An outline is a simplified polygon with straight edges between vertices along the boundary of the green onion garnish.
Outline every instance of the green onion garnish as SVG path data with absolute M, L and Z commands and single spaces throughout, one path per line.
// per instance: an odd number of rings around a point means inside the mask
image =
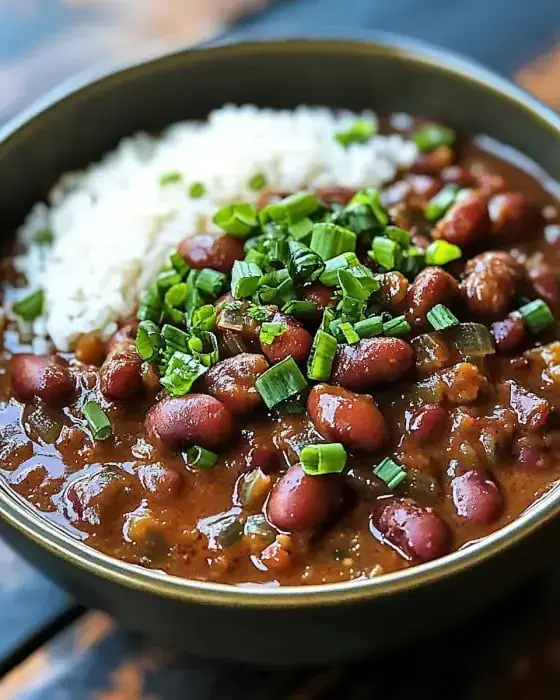
M 258 289 L 262 274 L 261 270 L 256 264 L 243 261 L 235 261 L 231 275 L 231 291 L 233 296 L 237 299 L 251 297 Z
M 195 311 L 207 303 L 195 285 L 190 285 L 185 305 L 187 325 L 192 325 L 192 321 Z M 177 319 L 176 323 L 181 323 Z
M 200 446 L 196 445 L 187 449 L 186 456 L 187 466 L 192 469 L 197 470 L 209 470 L 213 468 L 218 461 L 218 455 Z
M 363 302 L 371 295 L 372 291 L 367 285 L 367 278 L 364 278 L 364 283 L 362 283 L 361 279 L 354 276 L 353 277 L 352 270 L 340 269 L 337 274 L 338 282 L 344 296 L 350 296 Z M 374 287 L 379 286 L 376 280 L 371 279 Z
M 292 237 L 297 241 L 302 241 L 307 238 L 310 234 L 312 230 L 313 226 L 313 221 L 307 217 L 295 223 L 289 227 L 289 232 Z
M 178 350 L 186 352 L 188 351 L 188 347 L 189 335 L 185 332 L 174 326 L 165 323 L 161 330 L 161 336 L 165 343 L 167 349 L 173 351 Z
M 356 267 L 360 265 L 358 258 L 353 252 L 347 252 L 332 258 L 326 262 L 324 270 L 318 279 L 326 286 L 333 287 L 337 285 L 338 281 L 338 270 Z
M 403 250 L 403 258 L 400 269 L 409 280 L 413 280 L 425 266 L 425 255 L 423 249 L 414 246 L 410 246 Z
M 34 292 L 14 303 L 12 308 L 14 313 L 25 321 L 32 321 L 39 317 L 43 313 L 44 299 L 44 294 L 42 290 L 38 290 Z
M 520 307 L 519 311 L 525 323 L 531 332 L 537 333 L 552 324 L 555 320 L 551 310 L 547 303 L 540 299 L 536 299 Z
M 343 335 L 345 339 L 346 343 L 351 345 L 359 342 L 360 337 L 353 327 L 349 322 L 342 322 L 339 327 L 340 331 Z
M 190 355 L 180 351 L 174 351 L 166 367 L 165 373 L 159 382 L 174 396 L 182 396 L 188 393 L 195 381 L 207 371 L 207 367 Z
M 186 262 L 179 253 L 173 253 L 170 257 L 170 261 L 171 265 L 182 277 L 189 272 L 189 268 Z
M 290 356 L 281 362 L 271 367 L 257 378 L 255 385 L 264 402 L 269 409 L 285 400 L 297 394 L 307 387 L 307 382 L 293 358 Z
M 379 335 L 383 332 L 383 317 L 379 315 L 377 316 L 372 316 L 363 320 L 359 321 L 354 324 L 354 329 L 360 338 L 370 338 Z
M 297 192 L 277 202 L 269 204 L 259 212 L 259 220 L 262 226 L 270 221 L 286 224 L 290 226 L 308 217 L 319 209 L 321 206 L 320 202 L 312 195 L 307 192 Z
M 199 362 L 206 367 L 210 367 L 216 364 L 219 360 L 219 351 L 217 338 L 214 333 L 206 331 L 199 331 L 197 336 L 190 336 L 188 343 L 188 350 L 193 357 Z
M 198 330 L 211 331 L 215 330 L 217 314 L 216 309 L 212 304 L 207 304 L 194 310 L 191 322 L 192 328 Z
M 393 240 L 381 236 L 377 236 L 373 239 L 372 250 L 367 253 L 373 260 L 386 270 L 390 270 L 399 269 L 401 265 L 403 253 L 401 247 Z
M 376 134 L 376 125 L 374 121 L 363 119 L 355 121 L 349 128 L 344 131 L 338 132 L 335 134 L 335 138 L 341 145 L 346 147 L 351 144 L 363 144 L 368 142 Z
M 269 260 L 269 258 L 266 254 L 261 252 L 254 248 L 250 248 L 247 252 L 245 256 L 244 261 L 248 263 L 253 263 L 262 268 L 266 267 Z
M 286 303 L 282 308 L 283 313 L 294 316 L 298 318 L 301 317 L 305 318 L 314 314 L 317 312 L 317 305 L 314 303 L 295 299 Z
M 411 332 L 411 326 L 403 314 L 383 323 L 383 331 L 386 336 L 395 337 L 405 336 Z
M 227 233 L 233 236 L 241 238 L 245 238 L 255 231 L 257 224 L 257 214 L 255 208 L 252 204 L 244 203 L 239 203 L 222 207 L 213 217 L 213 222 Z
M 298 283 L 316 280 L 323 271 L 325 266 L 322 258 L 308 247 L 300 242 L 292 240 L 288 243 L 289 249 L 289 258 L 287 262 L 287 270 L 294 281 Z
M 37 231 L 34 237 L 35 242 L 40 245 L 49 245 L 53 243 L 54 238 L 54 234 L 52 230 L 47 228 L 44 228 Z
M 389 489 L 394 489 L 405 480 L 407 476 L 405 469 L 390 458 L 386 457 L 374 468 L 373 473 L 385 483 Z
M 251 304 L 247 310 L 247 315 L 251 318 L 259 322 L 269 321 L 274 314 L 275 313 L 268 308 L 260 305 Z
M 162 342 L 160 331 L 157 325 L 148 320 L 140 323 L 138 327 L 136 339 L 136 348 L 139 355 L 144 361 L 152 362 L 157 358 Z
M 411 135 L 419 149 L 423 151 L 429 151 L 434 149 L 439 146 L 451 146 L 455 140 L 455 132 L 449 128 L 435 123 L 424 123 L 415 130 Z
M 425 253 L 425 260 L 427 265 L 435 265 L 442 266 L 461 258 L 462 254 L 461 248 L 444 240 L 437 240 L 430 243 Z
M 202 293 L 213 298 L 216 298 L 224 292 L 226 288 L 228 280 L 225 274 L 209 268 L 202 269 L 197 277 L 195 285 Z
M 166 185 L 178 182 L 182 179 L 181 173 L 177 171 L 168 171 L 170 172 L 163 173 L 160 178 L 159 183 L 162 186 L 166 186 Z
M 165 304 L 175 309 L 182 307 L 185 303 L 188 295 L 189 289 L 188 285 L 183 282 L 171 286 L 165 294 L 164 300 Z
M 260 173 L 251 177 L 248 183 L 250 189 L 255 190 L 253 191 L 258 191 L 262 189 L 266 186 L 267 182 L 265 175 Z
M 112 434 L 112 427 L 109 419 L 96 401 L 88 401 L 83 407 L 83 413 L 92 433 L 92 437 L 96 440 L 105 440 Z
M 344 448 L 341 443 L 308 445 L 301 450 L 300 457 L 300 461 L 304 472 L 311 476 L 317 476 L 337 473 L 341 473 L 345 468 L 347 456 Z
M 314 338 L 311 351 L 308 359 L 307 370 L 307 374 L 310 379 L 317 381 L 327 381 L 330 377 L 332 365 L 336 352 L 337 346 L 337 342 L 335 338 L 324 330 L 319 329 Z
M 313 226 L 310 245 L 309 247 L 320 256 L 323 260 L 327 261 L 346 252 L 354 252 L 356 248 L 356 234 L 350 230 L 332 223 L 318 223 Z
M 140 302 L 137 317 L 140 321 L 149 320 L 158 324 L 161 322 L 163 315 L 163 305 L 160 297 L 158 288 L 156 283 L 154 282 L 147 291 L 142 294 L 140 298 Z
M 427 204 L 424 211 L 424 215 L 427 220 L 431 222 L 435 222 L 444 216 L 447 211 L 453 204 L 456 200 L 460 189 L 457 185 L 451 184 L 447 185 L 430 200 Z
M 273 322 L 263 322 L 259 334 L 259 341 L 263 344 L 268 345 L 272 344 L 275 338 L 281 336 L 287 330 L 287 326 L 285 324 Z
M 350 204 L 363 204 L 368 206 L 373 213 L 380 227 L 383 228 L 389 224 L 389 214 L 386 208 L 381 201 L 381 192 L 375 188 L 367 188 L 358 191 L 353 197 Z
M 173 268 L 171 269 L 165 269 L 157 275 L 156 282 L 158 289 L 165 290 L 170 288 L 182 281 L 182 275 Z
M 195 182 L 190 185 L 189 191 L 189 197 L 192 199 L 198 199 L 203 197 L 206 191 L 204 184 L 200 182 Z
M 411 237 L 409 232 L 399 227 L 395 226 L 387 226 L 384 231 L 384 235 L 391 240 L 397 243 L 402 247 L 406 249 L 410 246 Z
M 432 326 L 437 331 L 441 331 L 459 324 L 459 321 L 453 313 L 443 304 L 437 304 L 427 312 L 427 319 Z

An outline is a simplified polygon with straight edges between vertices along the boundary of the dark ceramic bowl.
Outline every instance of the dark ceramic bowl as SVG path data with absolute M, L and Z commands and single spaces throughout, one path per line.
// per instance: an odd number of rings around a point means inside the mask
M 176 120 L 202 117 L 225 102 L 250 103 L 273 107 L 293 107 L 301 103 L 432 114 L 461 129 L 486 133 L 522 151 L 537 162 L 556 180 L 560 180 L 560 119 L 507 81 L 452 55 L 392 38 L 369 43 L 301 40 L 226 46 L 184 52 L 125 68 L 55 94 L 0 132 L 0 219 L 5 241 L 33 202 L 41 198 L 57 174 L 89 164 L 125 136 L 141 129 L 156 130 Z M 0 483 L 0 511 L 3 535 L 25 556 L 84 603 L 108 611 L 124 624 L 197 655 L 270 663 L 305 663 L 349 659 L 409 641 L 458 622 L 556 558 L 560 529 L 560 496 L 554 490 L 512 524 L 484 540 L 434 562 L 367 581 L 277 589 L 241 587 L 183 580 L 114 560 L 89 548 L 50 522 L 11 491 L 5 483 Z

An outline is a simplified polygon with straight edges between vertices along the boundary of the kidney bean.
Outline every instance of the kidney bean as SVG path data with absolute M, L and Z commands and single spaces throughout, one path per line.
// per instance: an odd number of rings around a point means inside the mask
M 281 465 L 281 454 L 271 441 L 269 444 L 264 444 L 254 443 L 252 444 L 246 457 L 246 465 L 248 469 L 260 469 L 266 474 L 274 473 Z
M 557 276 L 549 265 L 544 260 L 541 253 L 529 259 L 526 264 L 528 271 L 528 275 L 533 288 L 538 296 L 548 303 L 552 310 L 556 315 L 560 314 L 560 285 Z
M 372 523 L 390 543 L 399 549 L 406 555 L 424 562 L 432 560 L 442 556 L 449 551 L 451 542 L 451 535 L 449 527 L 431 508 L 421 508 L 408 498 L 398 500 L 382 501 L 372 514 Z
M 472 192 L 461 198 L 452 206 L 434 228 L 432 234 L 435 239 L 443 239 L 464 248 L 489 232 L 490 226 L 490 221 L 488 213 L 486 196 L 479 192 Z
M 454 277 L 440 267 L 427 267 L 418 274 L 408 290 L 406 301 L 406 316 L 409 322 L 416 327 L 425 325 L 427 312 L 434 306 L 441 303 L 446 304 L 450 303 L 458 293 L 459 286 Z
M 451 165 L 444 168 L 441 173 L 440 176 L 446 184 L 456 184 L 464 188 L 470 188 L 474 186 L 476 181 L 474 177 L 470 171 L 458 165 Z
M 339 486 L 340 482 L 339 478 L 328 476 L 307 476 L 302 467 L 299 463 L 289 468 L 276 484 L 269 499 L 267 509 L 269 522 L 279 529 L 288 532 L 298 532 L 310 530 L 325 521 L 339 503 L 340 497 Z
M 279 362 L 290 356 L 298 363 L 304 363 L 307 359 L 314 339 L 298 320 L 277 311 L 272 319 L 272 323 L 279 323 L 286 326 L 286 330 L 280 335 L 275 337 L 270 344 L 261 343 L 261 347 L 263 352 L 269 361 L 274 364 Z
M 334 359 L 331 377 L 333 382 L 348 389 L 359 391 L 367 391 L 372 387 L 380 383 L 394 381 L 405 373 L 412 365 L 414 361 L 414 353 L 410 345 L 401 339 L 385 337 L 378 337 L 369 339 L 363 339 L 354 345 L 339 345 Z
M 388 434 L 384 418 L 371 397 L 367 395 L 360 395 L 339 387 L 335 387 L 324 384 L 314 386 L 308 397 L 307 408 L 310 417 L 318 432 L 326 439 L 333 442 L 339 442 L 349 449 L 367 452 L 373 452 L 379 449 L 387 440 Z
M 524 341 L 526 332 L 524 323 L 520 315 L 509 315 L 506 319 L 496 322 L 491 325 L 491 332 L 495 340 L 497 349 L 500 352 L 507 353 L 516 350 Z
M 63 495 L 68 518 L 72 521 L 78 520 L 95 527 L 111 526 L 133 499 L 133 492 L 129 476 L 112 468 L 102 467 L 101 469 L 74 479 L 66 488 Z
M 177 497 L 181 489 L 181 476 L 179 472 L 160 463 L 154 463 L 141 465 L 138 470 L 138 477 L 144 489 L 158 500 L 167 500 Z
M 519 451 L 518 460 L 523 466 L 530 469 L 545 470 L 551 468 L 552 462 L 550 455 L 543 448 L 535 446 L 523 446 Z
M 356 190 L 354 189 L 343 187 L 325 187 L 319 188 L 314 193 L 316 197 L 328 205 L 338 204 L 345 205 L 350 201 L 356 192 Z
M 444 168 L 452 163 L 453 159 L 453 151 L 447 146 L 440 146 L 429 152 L 419 152 L 411 168 L 411 172 L 431 175 L 438 175 Z
M 438 438 L 447 427 L 449 418 L 447 411 L 437 404 L 428 404 L 415 411 L 412 415 L 409 425 L 409 433 L 421 442 L 429 442 Z
M 97 333 L 85 333 L 78 340 L 75 349 L 75 353 L 76 359 L 80 362 L 97 366 L 102 363 L 106 353 L 106 349 L 105 344 Z
M 452 479 L 451 485 L 453 502 L 457 512 L 460 517 L 478 524 L 490 524 L 498 519 L 503 509 L 503 498 L 497 485 L 488 472 L 480 469 L 474 469 Z
M 470 310 L 474 313 L 485 315 L 497 315 L 505 312 L 514 298 L 516 290 L 516 283 L 522 279 L 523 273 L 521 265 L 508 253 L 504 251 L 488 251 L 473 258 L 467 262 L 465 269 L 465 277 L 460 286 L 462 294 Z
M 303 289 L 303 300 L 316 304 L 318 312 L 323 312 L 326 308 L 334 306 L 335 302 L 334 295 L 334 289 L 326 286 L 321 283 L 317 282 Z
M 374 299 L 379 301 L 383 306 L 388 307 L 391 311 L 396 312 L 400 311 L 405 300 L 409 289 L 409 283 L 407 278 L 400 272 L 393 271 L 377 275 L 380 286 L 379 291 L 375 293 Z
M 212 449 L 226 442 L 231 436 L 233 429 L 233 419 L 231 413 L 222 402 L 213 397 L 200 394 L 189 394 L 182 397 L 170 397 L 164 399 L 150 408 L 145 419 L 145 428 L 149 436 L 157 438 L 166 446 L 172 448 L 182 445 L 197 444 L 208 449 Z
M 106 349 L 107 353 L 111 352 L 116 346 L 120 346 L 124 342 L 132 340 L 135 341 L 139 323 L 138 319 L 133 318 L 121 325 L 118 329 L 108 340 L 106 344 Z
M 261 398 L 255 386 L 258 376 L 269 368 L 269 364 L 263 355 L 242 353 L 233 357 L 222 360 L 208 370 L 201 378 L 197 384 L 201 390 L 220 400 L 233 414 L 240 414 L 252 412 L 261 402 Z
M 114 346 L 107 356 L 100 370 L 99 376 L 100 380 L 100 388 L 103 394 L 112 400 L 118 401 L 128 399 L 143 388 L 142 371 L 142 360 L 138 354 L 134 343 L 129 340 Z
M 507 380 L 498 385 L 498 392 L 501 402 L 514 411 L 518 420 L 521 425 L 526 426 L 530 429 L 538 429 L 545 425 L 551 413 L 551 406 L 548 401 L 527 390 L 522 387 L 514 380 Z
M 73 391 L 74 383 L 69 368 L 55 357 L 40 356 L 31 354 L 17 354 L 12 357 L 11 364 L 11 371 L 12 387 L 17 398 L 23 402 L 28 402 L 37 397 L 48 403 L 56 402 Z
M 422 207 L 442 189 L 442 182 L 438 179 L 429 175 L 421 174 L 409 174 L 405 179 L 409 183 L 411 189 L 408 198 L 408 204 L 413 207 Z
M 382 203 L 387 207 L 393 207 L 398 204 L 406 202 L 411 192 L 411 187 L 410 183 L 404 180 L 400 180 L 388 186 L 381 194 Z
M 476 172 L 475 177 L 479 189 L 486 195 L 491 195 L 503 192 L 507 189 L 507 183 L 504 177 L 497 173 L 485 172 Z
M 192 269 L 211 268 L 229 275 L 236 260 L 242 260 L 245 255 L 242 240 L 228 235 L 215 236 L 208 234 L 198 234 L 182 240 L 178 246 L 178 252 Z
M 513 237 L 517 236 L 526 232 L 526 228 L 537 223 L 538 213 L 536 209 L 532 207 L 527 203 L 523 194 L 519 192 L 504 192 L 504 193 L 493 195 L 489 201 L 488 208 L 491 224 L 491 234 L 496 236 Z

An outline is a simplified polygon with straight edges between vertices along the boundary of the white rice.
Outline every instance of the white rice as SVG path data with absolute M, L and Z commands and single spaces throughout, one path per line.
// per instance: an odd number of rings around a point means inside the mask
M 123 141 L 117 149 L 83 172 L 65 174 L 48 195 L 48 203 L 36 203 L 17 235 L 23 252 L 16 259 L 16 267 L 25 275 L 29 285 L 28 290 L 42 288 L 45 294 L 45 314 L 33 323 L 36 335 L 50 337 L 58 349 L 67 351 L 81 334 L 97 330 L 106 338 L 115 330 L 117 322 L 134 312 L 139 296 L 163 265 L 169 253 L 181 239 L 198 232 L 216 230 L 210 220 L 217 208 L 230 201 L 256 201 L 260 193 L 252 191 L 247 184 L 254 174 L 264 174 L 269 189 L 288 190 L 338 185 L 352 187 L 379 186 L 393 179 L 398 169 L 409 168 L 417 153 L 414 143 L 398 135 L 376 136 L 365 145 L 340 146 L 333 134 L 348 127 L 358 116 L 349 112 L 334 113 L 326 108 L 300 107 L 293 111 L 276 111 L 228 105 L 210 114 L 208 122 L 183 122 L 169 127 L 159 138 L 140 133 Z M 34 240 L 38 231 L 47 228 L 53 232 L 53 246 L 38 245 Z M 201 199 L 190 199 L 187 188 L 194 182 L 203 182 L 206 192 Z M 182 173 L 181 181 L 161 187 L 160 177 L 173 170 Z M 372 113 L 361 115 L 376 119 Z

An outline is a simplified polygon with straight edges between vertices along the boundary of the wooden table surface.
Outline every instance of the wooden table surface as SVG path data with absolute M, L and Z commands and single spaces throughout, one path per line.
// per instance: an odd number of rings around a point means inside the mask
M 0 700 L 242 700 L 365 700 L 369 698 L 429 700 L 557 700 L 560 696 L 560 566 L 454 632 L 382 658 L 350 665 L 289 671 L 270 670 L 199 661 L 159 647 L 119 628 L 107 615 L 84 609 L 0 542 Z M 67 65 L 76 38 L 63 32 L 69 18 L 79 17 L 79 27 L 90 27 L 98 18 L 85 0 L 44 0 L 42 24 L 37 17 L 37 4 L 30 0 L 0 0 L 0 120 L 27 101 L 43 85 L 48 86 L 69 72 Z M 514 79 L 552 106 L 560 110 L 560 11 L 553 14 L 550 37 L 540 54 L 515 70 Z M 60 57 L 47 60 L 50 70 L 43 81 L 37 66 L 37 46 L 45 46 L 45 37 L 57 35 Z M 202 22 L 174 40 L 193 40 L 209 32 L 209 24 Z M 100 46 L 96 51 L 80 48 L 76 66 L 96 60 Z

